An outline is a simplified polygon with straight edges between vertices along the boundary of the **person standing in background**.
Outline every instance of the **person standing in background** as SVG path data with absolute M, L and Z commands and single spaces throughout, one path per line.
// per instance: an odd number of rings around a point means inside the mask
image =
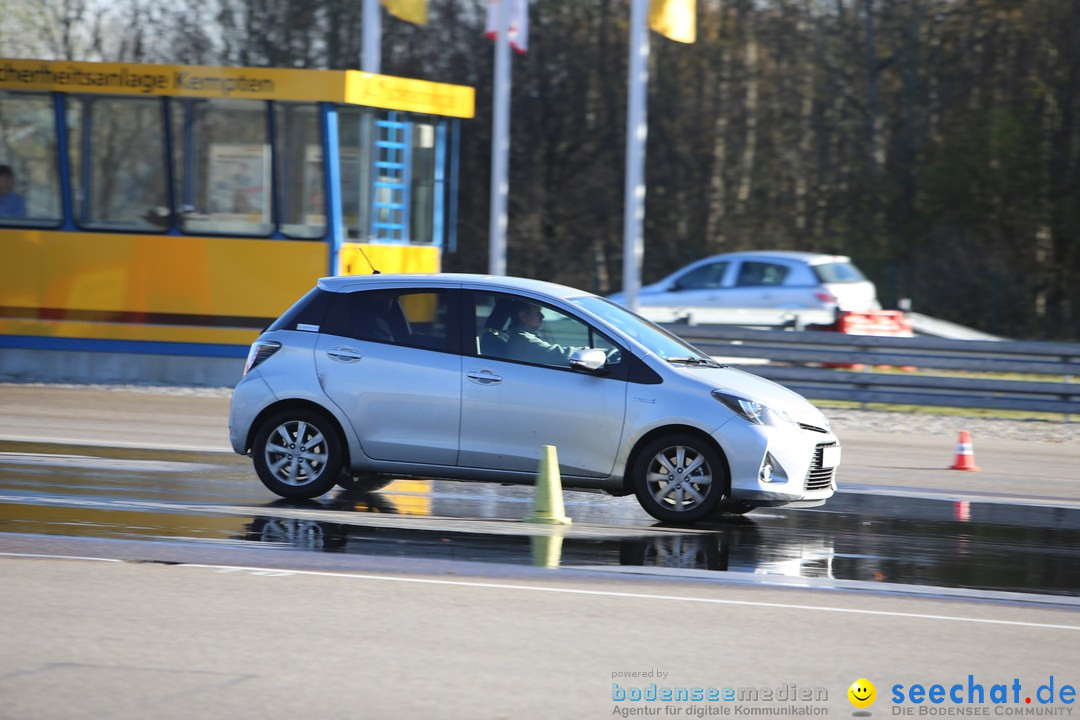
M 0 218 L 24 218 L 27 214 L 25 202 L 22 196 L 14 191 L 15 183 L 15 174 L 9 165 L 0 165 Z

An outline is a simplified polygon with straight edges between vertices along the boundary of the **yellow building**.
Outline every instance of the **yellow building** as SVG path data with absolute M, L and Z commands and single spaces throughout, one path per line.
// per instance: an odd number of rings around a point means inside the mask
M 324 275 L 371 273 L 367 258 L 382 272 L 438 272 L 443 248 L 455 246 L 457 133 L 460 119 L 474 116 L 473 88 L 359 72 L 58 62 L 0 59 L 0 167 L 0 264 L 0 351 L 24 364 L 42 350 L 241 359 L 256 334 Z

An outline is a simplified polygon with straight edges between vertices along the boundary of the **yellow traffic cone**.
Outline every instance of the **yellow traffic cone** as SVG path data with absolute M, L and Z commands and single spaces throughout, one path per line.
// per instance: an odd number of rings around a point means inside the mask
M 535 489 L 533 511 L 523 519 L 527 522 L 532 522 L 557 525 L 569 525 L 572 521 L 565 513 L 556 447 L 552 445 L 543 446 Z
M 560 564 L 563 536 L 561 529 L 553 528 L 551 534 L 535 535 L 530 537 L 530 542 L 533 564 L 539 567 L 558 568 Z

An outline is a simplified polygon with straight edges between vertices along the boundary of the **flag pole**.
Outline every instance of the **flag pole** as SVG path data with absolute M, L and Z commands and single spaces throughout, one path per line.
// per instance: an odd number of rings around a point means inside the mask
M 507 268 L 506 247 L 508 179 L 507 174 L 509 141 L 510 51 L 508 32 L 511 0 L 498 0 L 497 19 L 497 32 L 494 51 L 495 71 L 493 94 L 493 113 L 489 237 L 489 274 L 499 276 L 506 275 Z
M 631 0 L 631 32 L 629 42 L 628 101 L 626 135 L 626 167 L 625 172 L 623 290 L 626 306 L 636 311 L 641 280 L 641 269 L 644 252 L 643 227 L 645 191 L 644 174 L 644 154 L 647 135 L 647 102 L 649 39 L 646 23 L 649 0 Z
M 356 240 L 360 242 L 368 242 L 373 239 L 370 214 L 373 194 L 373 172 L 375 124 L 374 111 L 366 107 L 361 113 L 358 142 L 359 154 Z M 363 0 L 362 11 L 362 36 L 361 71 L 378 75 L 381 71 L 381 10 L 379 0 Z
M 363 26 L 361 71 L 379 75 L 381 68 L 381 21 L 379 0 L 363 0 L 362 16 Z

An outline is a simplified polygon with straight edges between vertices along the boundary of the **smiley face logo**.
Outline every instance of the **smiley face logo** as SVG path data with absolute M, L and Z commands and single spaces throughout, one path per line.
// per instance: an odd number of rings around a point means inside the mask
M 851 703 L 858 708 L 866 708 L 873 704 L 876 697 L 876 688 L 872 683 L 864 678 L 860 678 L 851 685 L 848 690 L 848 696 Z

